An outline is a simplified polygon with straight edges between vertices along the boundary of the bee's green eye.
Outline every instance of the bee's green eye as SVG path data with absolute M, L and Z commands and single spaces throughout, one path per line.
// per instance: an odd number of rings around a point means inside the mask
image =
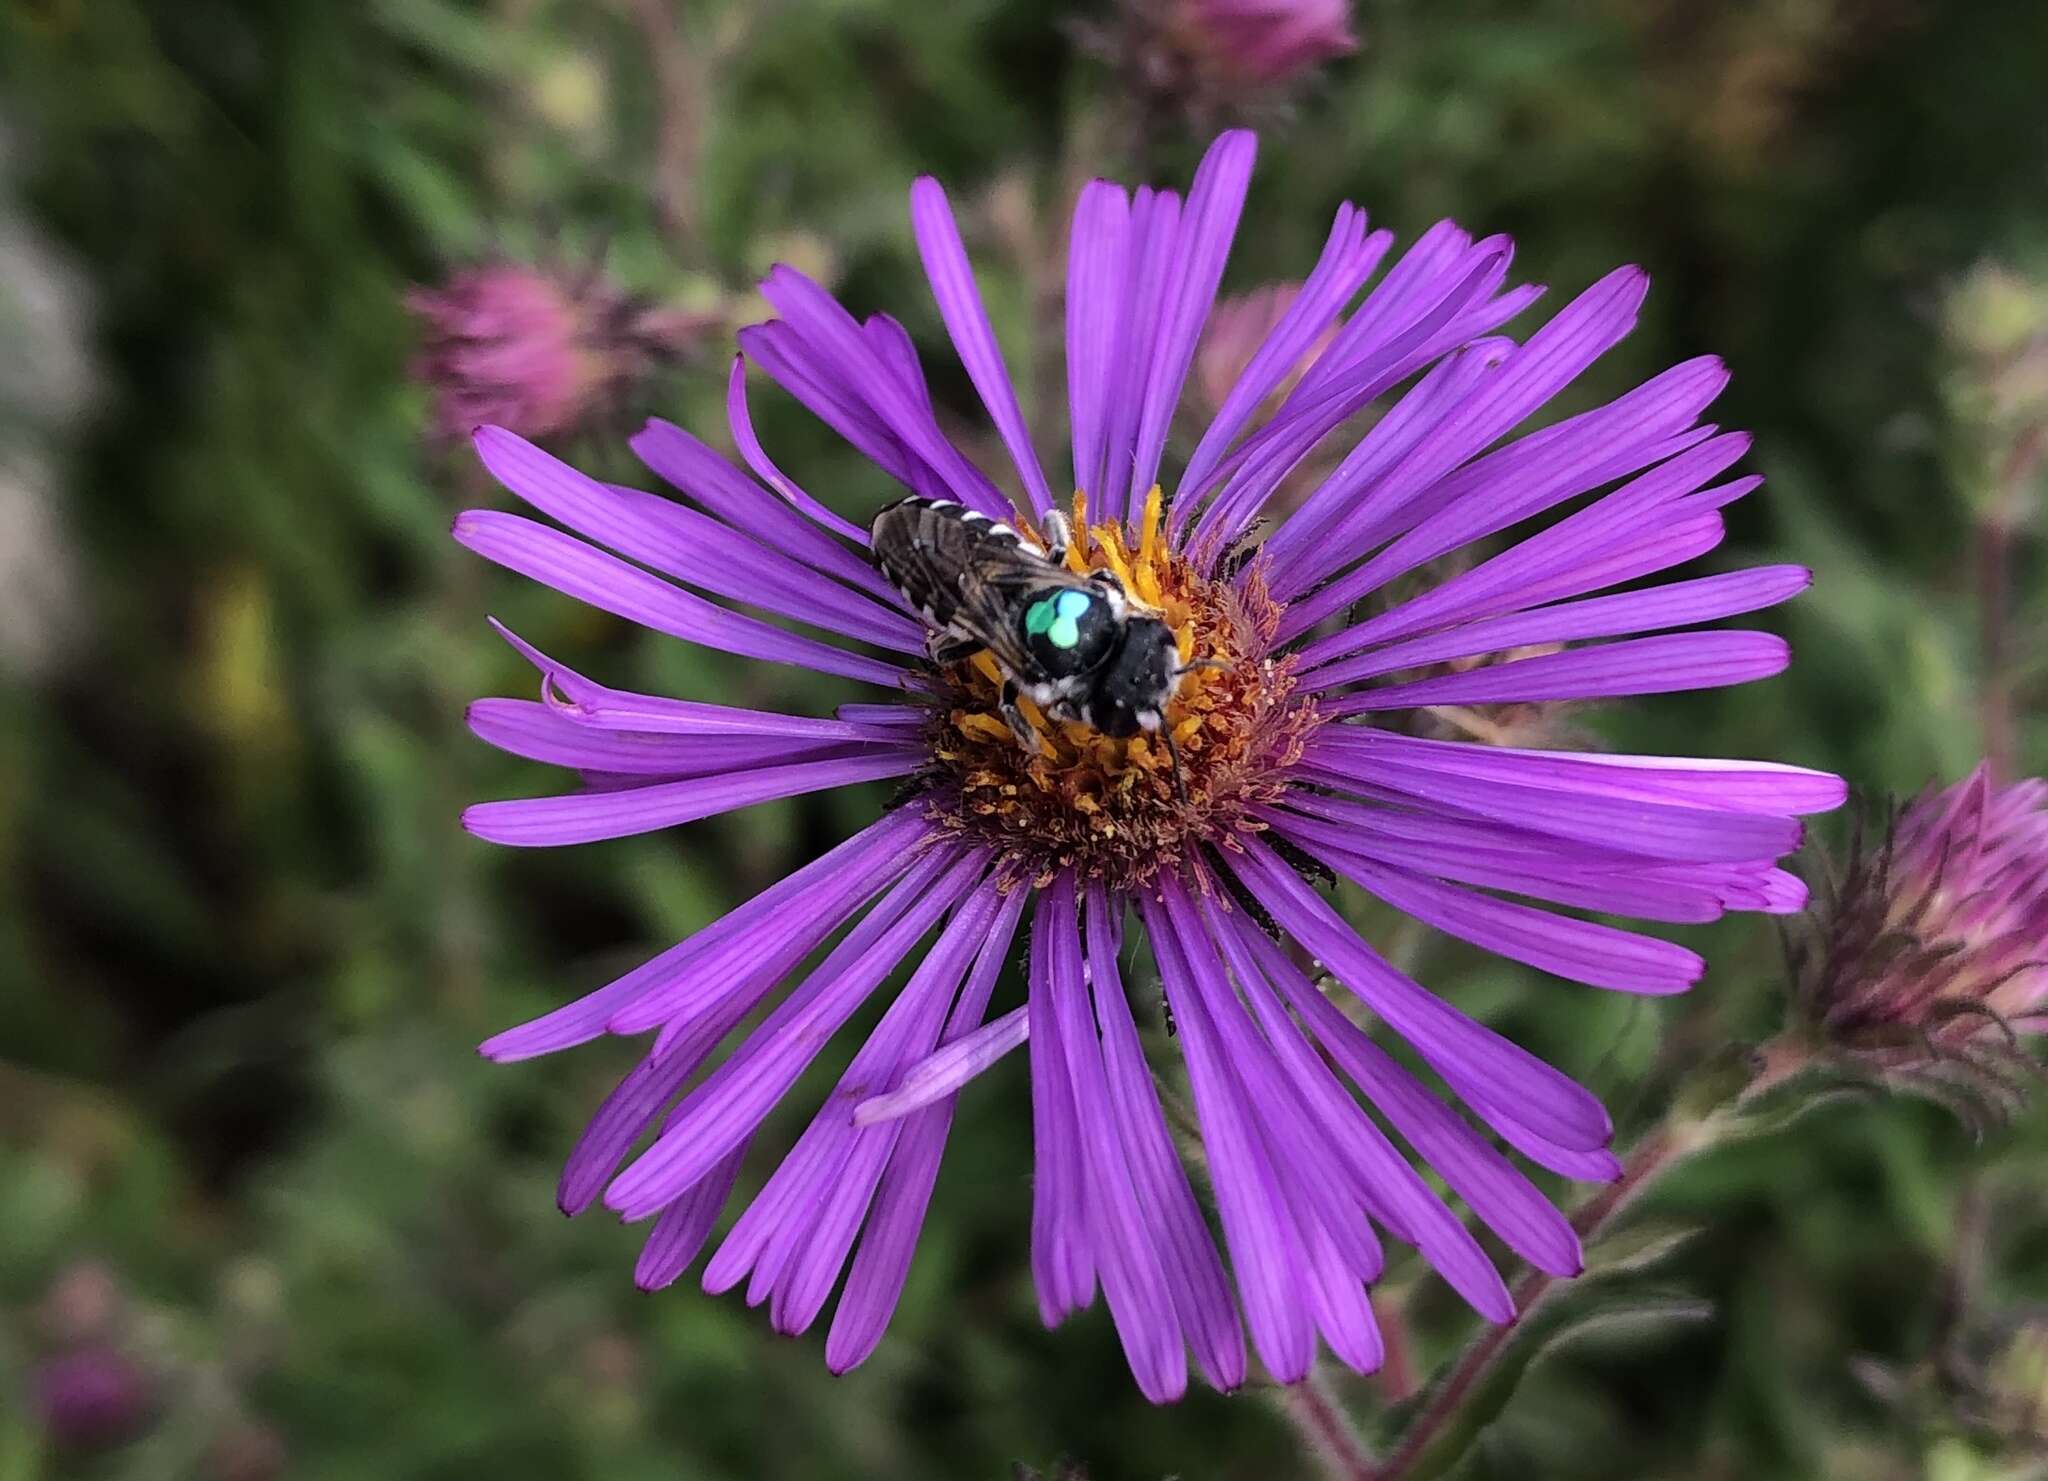
M 1025 613 L 1025 628 L 1028 635 L 1045 637 L 1055 648 L 1072 649 L 1081 639 L 1076 620 L 1090 608 L 1093 599 L 1086 593 L 1069 590 L 1042 598 L 1032 604 Z

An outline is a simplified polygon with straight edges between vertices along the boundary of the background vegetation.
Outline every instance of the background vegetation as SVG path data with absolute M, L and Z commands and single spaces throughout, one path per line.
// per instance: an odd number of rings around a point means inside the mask
M 487 497 L 464 453 L 431 444 L 404 293 L 486 256 L 583 263 L 662 303 L 745 323 L 755 275 L 788 258 L 907 322 L 935 365 L 951 365 L 907 235 L 905 187 L 927 169 L 953 186 L 1006 340 L 1023 349 L 1058 271 L 1068 189 L 1088 171 L 1136 171 L 1124 80 L 1074 42 L 1095 7 L 907 0 L 369 0 L 358 4 L 9 0 L 0 5 L 0 1341 L 0 1478 L 995 1478 L 1069 1454 L 1110 1478 L 1272 1478 L 1301 1466 L 1290 1431 L 1258 1398 L 1199 1393 L 1163 1412 L 1137 1397 L 1100 1310 L 1050 1335 L 1036 1322 L 1025 1259 L 1029 1134 L 1021 1060 L 967 1096 L 904 1306 L 879 1356 L 844 1380 L 732 1298 L 632 1290 L 633 1233 L 552 1210 L 557 1161 L 632 1049 L 619 1043 L 512 1070 L 478 1061 L 474 1042 L 664 945 L 842 832 L 874 799 L 805 798 L 653 837 L 537 855 L 489 848 L 455 827 L 465 800 L 538 789 L 539 775 L 468 740 L 462 704 L 531 681 L 481 623 L 486 610 L 616 683 L 827 706 L 831 685 L 795 693 L 482 568 L 445 537 L 454 508 Z M 2017 769 L 2047 763 L 2039 547 L 2017 519 L 2007 663 L 1983 663 L 1981 537 L 2018 437 L 1999 335 L 2036 312 L 2048 249 L 2048 8 L 2029 0 L 1359 1 L 1360 50 L 1263 118 L 1263 158 L 1230 287 L 1302 272 L 1341 197 L 1409 237 L 1443 215 L 1518 239 L 1517 272 L 1569 292 L 1629 259 L 1656 278 L 1643 327 L 1574 394 L 1590 399 L 1706 349 L 1736 372 L 1719 418 L 1755 431 L 1766 493 L 1735 508 L 1724 563 L 1796 558 L 1820 578 L 1779 620 L 1800 657 L 1779 681 L 1575 716 L 1615 745 L 1784 758 L 1907 792 L 1975 763 L 1986 696 L 2017 711 Z M 1706 1315 L 1593 1323 L 1542 1357 L 1467 1466 L 1469 1476 L 1828 1478 L 2031 1475 L 2048 1371 L 2028 1322 L 2048 1291 L 2047 1114 L 1984 1142 L 1928 1107 L 1857 1099 L 1695 1162 L 1658 1190 L 1639 1228 L 1691 1236 L 1656 1262 L 1657 1283 Z M 1422 978 L 1589 1080 L 1634 1126 L 1679 1069 L 1776 1022 L 1783 980 L 1769 929 L 1750 921 L 1689 933 L 1714 968 L 1688 1000 L 1647 1004 L 1568 987 L 1438 943 L 1401 942 Z M 724 331 L 570 446 L 587 466 L 636 477 L 615 433 L 648 412 L 718 426 Z M 119 1353 L 143 1402 L 85 1443 L 45 1433 L 35 1398 L 56 1360 L 81 1349 Z M 879 479 L 778 399 L 762 430 L 781 463 L 850 512 L 882 497 Z M 1441 1284 L 1403 1266 L 1385 1292 L 1425 1370 L 1469 1330 Z M 1180 179 L 1206 135 L 1170 118 L 1150 130 L 1142 168 Z M 1338 1384 L 1363 1413 L 1402 1388 L 1401 1375 Z M 950 367 L 938 388 L 963 413 L 972 393 Z

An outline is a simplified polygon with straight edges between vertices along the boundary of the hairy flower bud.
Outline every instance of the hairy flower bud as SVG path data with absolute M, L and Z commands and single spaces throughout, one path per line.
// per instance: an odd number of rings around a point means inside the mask
M 1928 789 L 1898 812 L 1874 847 L 1859 844 L 1815 911 L 1816 936 L 1794 951 L 1804 1011 L 1830 1046 L 1894 1086 L 1942 1100 L 1976 1123 L 2008 1115 L 2020 1103 L 2036 1065 L 2020 1046 L 2020 1037 L 2048 1025 L 2048 794 L 2048 783 L 2035 778 L 1999 787 L 1982 764 L 1956 785 Z

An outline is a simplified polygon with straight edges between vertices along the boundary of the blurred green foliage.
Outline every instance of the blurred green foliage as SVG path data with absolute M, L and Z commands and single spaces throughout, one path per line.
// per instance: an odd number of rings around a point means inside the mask
M 0 6 L 0 111 L 14 154 L 3 206 L 79 276 L 95 406 L 86 420 L 0 416 L 0 434 L 41 461 L 81 615 L 49 662 L 0 675 L 0 1477 L 993 1477 L 1067 1453 L 1111 1478 L 1268 1478 L 1298 1465 L 1287 1429 L 1256 1399 L 1199 1393 L 1163 1412 L 1139 1400 L 1100 1310 L 1051 1335 L 1038 1328 L 1026 1274 L 1028 1124 L 1020 1064 L 965 1101 L 903 1309 L 878 1357 L 844 1380 L 733 1299 L 631 1289 L 632 1232 L 552 1212 L 555 1165 L 631 1051 L 618 1044 L 511 1070 L 476 1060 L 477 1039 L 606 979 L 844 833 L 874 797 L 786 802 L 666 835 L 539 855 L 488 849 L 454 825 L 465 800 L 542 788 L 537 772 L 467 740 L 463 703 L 532 682 L 480 621 L 486 610 L 615 683 L 821 709 L 837 691 L 677 648 L 473 563 L 444 537 L 454 507 L 495 497 L 464 458 L 425 445 L 402 292 L 483 254 L 595 256 L 635 292 L 747 320 L 753 276 L 787 257 L 911 326 L 949 410 L 970 408 L 909 245 L 903 191 L 924 170 L 954 190 L 1005 342 L 1028 357 L 1074 181 L 1093 171 L 1182 175 L 1205 141 L 1169 132 L 1155 159 L 1126 158 L 1118 81 L 1069 41 L 1093 7 L 905 0 L 524 0 L 267 6 L 247 0 L 8 0 Z M 1752 0 L 1716 8 L 1668 0 L 1360 0 L 1361 50 L 1272 117 L 1231 287 L 1299 274 L 1342 197 L 1409 237 L 1440 215 L 1518 239 L 1518 272 L 1569 293 L 1625 259 L 1656 276 L 1643 327 L 1569 398 L 1576 406 L 1707 349 L 1736 371 L 1719 416 L 1755 431 L 1765 493 L 1736 507 L 1722 563 L 1797 558 L 1820 578 L 1779 620 L 1801 657 L 1772 684 L 1618 707 L 1585 720 L 1615 745 L 1828 765 L 1872 789 L 1908 789 L 1973 763 L 1987 684 L 2012 696 L 2022 769 L 2047 762 L 2039 547 L 2017 540 L 2008 672 L 1980 663 L 1973 521 L 1986 447 L 1981 356 L 1942 338 L 1951 285 L 1986 258 L 2037 279 L 2048 266 L 2048 9 L 2033 0 Z M 1484 1477 L 1993 1477 L 2022 1437 L 1991 1438 L 1962 1389 L 2033 1369 L 2000 1346 L 2048 1284 L 2039 1115 L 1981 1148 L 1926 1108 L 1856 1102 L 1696 1162 L 1657 1193 L 1650 1216 L 1693 1232 L 1656 1269 L 1707 1321 L 1598 1324 L 1534 1360 L 1464 1473 Z M 1689 1000 L 1653 1005 L 1566 987 L 1360 916 L 1428 982 L 1590 1081 L 1633 1127 L 1686 1064 L 1769 1030 L 1780 1005 L 1774 942 L 1753 920 L 1690 933 L 1715 966 Z M 112 1273 L 119 1297 L 101 1316 L 156 1374 L 159 1421 L 142 1440 L 98 1456 L 44 1448 L 23 1396 L 62 1332 L 52 1293 L 83 1260 Z M 761 427 L 779 461 L 848 512 L 883 497 L 880 477 L 775 397 Z M 1452 1298 L 1410 1264 L 1387 1289 L 1424 1370 L 1470 1330 Z M 725 351 L 715 347 L 626 410 L 719 426 Z M 636 468 L 607 431 L 573 452 L 622 480 Z M 0 358 L 46 362 L 0 316 Z M 1346 1379 L 1339 1391 L 1368 1410 L 1387 1386 Z

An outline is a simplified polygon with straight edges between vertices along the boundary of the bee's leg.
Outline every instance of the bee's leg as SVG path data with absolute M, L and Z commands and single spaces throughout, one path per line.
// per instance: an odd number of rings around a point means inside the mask
M 1045 558 L 1055 565 L 1064 563 L 1071 538 L 1071 530 L 1067 518 L 1057 508 L 1048 510 L 1041 522 L 1041 527 L 1046 544 Z
M 1189 801 L 1184 777 L 1179 749 L 1170 725 L 1162 724 L 1161 729 L 1157 732 L 1169 756 L 1177 799 L 1183 805 Z
M 1041 748 L 1042 740 L 1038 732 L 1025 717 L 1018 703 L 1019 689 L 1014 680 L 1006 680 L 1002 688 L 999 706 L 1019 745 L 1028 754 L 1036 754 Z
M 1114 590 L 1120 595 L 1128 597 L 1128 593 L 1122 580 L 1112 568 L 1104 567 L 1089 573 L 1089 580 Z
M 927 649 L 930 660 L 934 666 L 943 668 L 963 660 L 984 646 L 979 640 L 958 635 L 949 631 L 933 631 L 927 636 Z

